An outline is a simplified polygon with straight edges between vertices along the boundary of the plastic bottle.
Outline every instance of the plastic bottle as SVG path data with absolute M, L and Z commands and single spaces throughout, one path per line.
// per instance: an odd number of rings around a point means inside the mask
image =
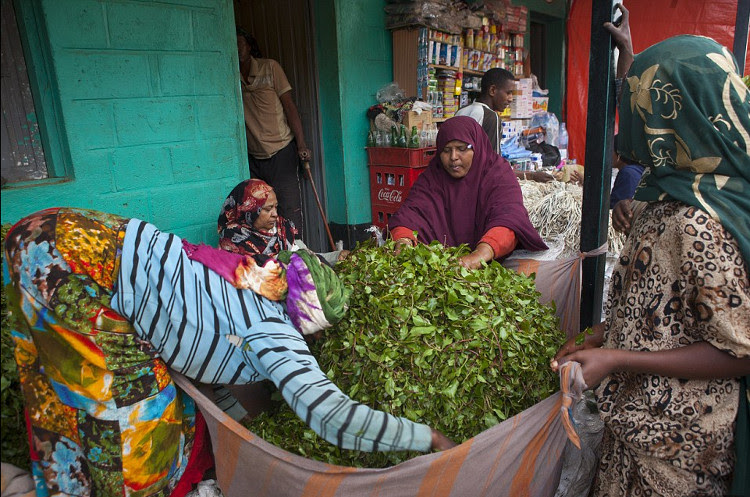
M 436 145 L 436 140 L 438 131 L 435 123 L 430 124 L 429 135 L 429 146 L 431 147 L 435 147 Z
M 568 158 L 568 140 L 569 138 L 565 122 L 561 122 L 559 129 L 558 140 L 558 147 L 562 161 L 566 161 Z
M 408 147 L 411 148 L 419 148 L 420 144 L 419 133 L 417 129 L 417 126 L 412 126 L 410 140 L 409 138 Z
M 422 129 L 421 128 L 419 139 L 420 143 L 420 147 L 429 147 L 429 133 L 428 126 L 427 124 L 423 124 Z
M 408 144 L 406 126 L 402 124 L 400 128 L 400 131 L 398 137 L 398 141 L 397 146 L 399 147 L 406 148 Z

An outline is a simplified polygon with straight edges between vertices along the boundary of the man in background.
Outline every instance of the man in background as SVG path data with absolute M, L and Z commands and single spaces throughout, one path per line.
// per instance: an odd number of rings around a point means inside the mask
M 611 192 L 610 199 L 610 209 L 613 209 L 621 200 L 632 199 L 636 189 L 644 172 L 644 167 L 638 164 L 627 161 L 617 152 L 617 135 L 614 136 L 615 149 L 612 168 L 618 170 Z
M 480 95 L 473 103 L 456 111 L 456 116 L 468 116 L 478 122 L 488 136 L 495 153 L 501 154 L 502 128 L 502 122 L 499 116 L 513 101 L 513 92 L 515 88 L 516 79 L 510 71 L 500 68 L 494 68 L 487 71 L 482 78 Z M 531 180 L 539 182 L 547 182 L 553 180 L 553 176 L 543 171 L 515 171 L 517 179 Z
M 291 86 L 282 68 L 275 60 L 262 58 L 257 43 L 252 36 L 238 27 L 236 31 L 248 152 L 250 173 L 252 177 L 261 179 L 272 186 L 277 196 L 281 215 L 291 221 L 302 239 L 303 223 L 301 187 L 299 176 L 299 161 L 310 161 L 311 152 L 306 143 L 302 125 L 297 108 L 292 98 Z
M 494 68 L 487 71 L 482 78 L 480 95 L 473 103 L 456 111 L 456 116 L 469 116 L 480 124 L 488 136 L 491 144 L 496 153 L 500 154 L 500 147 L 502 136 L 502 124 L 498 113 L 502 112 L 509 106 L 513 99 L 513 94 L 516 80 L 512 73 L 504 69 Z

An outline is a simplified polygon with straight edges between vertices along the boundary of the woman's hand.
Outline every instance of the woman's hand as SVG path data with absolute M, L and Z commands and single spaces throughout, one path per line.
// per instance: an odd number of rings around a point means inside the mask
M 470 254 L 463 256 L 459 259 L 459 265 L 468 269 L 478 269 L 481 265 L 484 260 L 480 255 L 475 252 L 470 253 Z
M 459 265 L 468 269 L 478 269 L 482 264 L 490 261 L 494 258 L 494 252 L 491 246 L 484 242 L 480 242 L 475 250 L 469 254 L 461 257 L 459 260 Z
M 604 22 L 604 28 L 609 31 L 615 44 L 619 51 L 617 71 L 617 78 L 624 78 L 634 59 L 631 33 L 629 25 L 629 12 L 622 4 L 618 4 L 614 7 L 620 10 L 622 14 L 621 20 L 619 26 L 615 26 L 612 22 Z
M 629 233 L 631 227 L 631 223 L 633 218 L 632 199 L 623 199 L 616 204 L 612 213 L 612 222 L 613 226 L 616 230 L 625 234 Z
M 574 337 L 568 339 L 558 351 L 550 362 L 550 366 L 553 371 L 558 372 L 559 366 L 563 363 L 562 358 L 571 354 L 577 351 L 601 347 L 604 337 L 604 323 L 601 322 L 583 331 Z
M 595 387 L 607 376 L 613 372 L 621 369 L 619 365 L 619 357 L 624 353 L 629 352 L 620 350 L 603 348 L 589 348 L 577 351 L 565 356 L 560 359 L 560 364 L 570 361 L 575 361 L 581 364 L 584 381 L 589 389 Z
M 404 247 L 413 247 L 414 243 L 412 239 L 404 237 L 400 238 L 395 241 L 395 245 L 394 254 L 398 255 Z
M 433 451 L 441 451 L 449 449 L 455 447 L 457 444 L 440 432 L 432 428 L 431 433 L 432 443 L 431 447 Z

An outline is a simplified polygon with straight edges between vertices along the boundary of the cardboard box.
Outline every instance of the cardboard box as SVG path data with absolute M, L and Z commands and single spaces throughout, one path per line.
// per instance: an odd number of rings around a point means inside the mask
M 417 126 L 417 129 L 421 131 L 424 126 L 432 124 L 432 113 L 428 111 L 422 111 L 420 115 L 415 111 L 407 111 L 403 116 L 402 124 L 406 126 L 408 132 L 412 132 L 411 131 L 412 126 Z

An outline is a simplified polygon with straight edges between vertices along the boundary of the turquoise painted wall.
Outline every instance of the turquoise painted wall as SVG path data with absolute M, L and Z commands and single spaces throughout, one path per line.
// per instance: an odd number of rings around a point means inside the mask
M 365 146 L 369 123 L 366 116 L 367 109 L 376 103 L 375 95 L 380 88 L 392 81 L 392 42 L 390 32 L 385 29 L 384 0 L 373 1 L 324 0 L 316 2 L 316 25 L 319 66 L 323 144 L 326 167 L 326 184 L 328 196 L 329 222 L 353 225 L 371 222 L 369 179 Z
M 112 0 L 32 0 L 43 46 L 33 56 L 48 69 L 60 115 L 61 140 L 67 147 L 67 169 L 55 166 L 55 171 L 68 171 L 62 180 L 34 183 L 2 189 L 2 222 L 13 222 L 34 211 L 53 206 L 71 206 L 96 209 L 151 221 L 160 228 L 195 241 L 216 242 L 217 213 L 228 191 L 246 175 L 247 163 L 239 88 L 232 0 L 172 0 L 160 2 L 124 2 Z

